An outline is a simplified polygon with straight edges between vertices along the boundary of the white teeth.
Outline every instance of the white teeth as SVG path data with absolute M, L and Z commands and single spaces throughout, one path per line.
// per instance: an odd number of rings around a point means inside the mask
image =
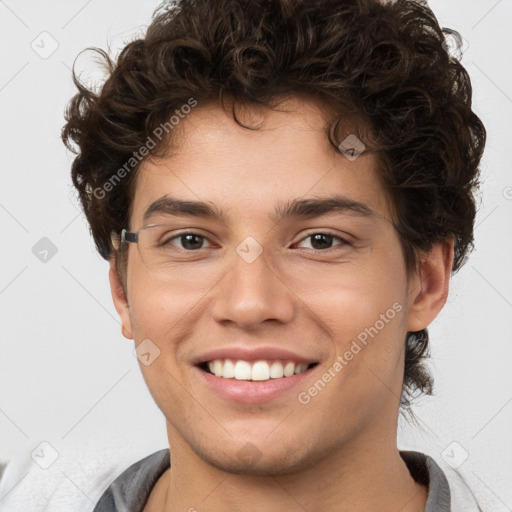
M 295 363 L 291 362 L 288 362 L 285 366 L 283 371 L 285 377 L 289 377 L 293 375 L 294 373 L 295 367 Z
M 307 368 L 308 365 L 306 364 L 300 364 L 295 367 L 294 373 L 297 374 L 304 372 Z
M 217 377 L 221 377 L 223 374 L 223 366 L 222 361 L 218 360 L 215 360 L 214 363 L 214 373 Z
M 270 377 L 273 378 L 282 378 L 284 375 L 283 365 L 278 361 L 274 361 L 270 367 Z
M 265 361 L 259 361 L 254 363 L 252 367 L 252 380 L 259 381 L 270 380 L 270 369 L 268 363 Z
M 226 359 L 224 362 L 223 372 L 222 373 L 222 377 L 227 378 L 234 378 L 235 374 L 235 365 L 232 359 Z
M 249 362 L 240 360 L 236 362 L 234 369 L 234 378 L 238 380 L 250 380 L 252 372 L 251 371 L 251 366 Z M 219 363 L 222 364 L 222 363 L 219 359 Z
M 208 362 L 208 367 L 211 373 L 218 377 L 240 380 L 266 381 L 270 379 L 289 377 L 302 373 L 308 368 L 308 363 L 295 364 L 294 362 L 277 360 L 271 361 L 260 360 L 252 363 L 243 360 L 221 359 L 217 359 Z

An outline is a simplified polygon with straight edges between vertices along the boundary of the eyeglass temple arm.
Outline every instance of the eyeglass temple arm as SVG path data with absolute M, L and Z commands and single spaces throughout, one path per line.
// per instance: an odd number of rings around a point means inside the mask
M 136 233 L 129 232 L 125 229 L 122 229 L 121 234 L 121 243 L 131 242 L 133 243 L 137 243 L 138 241 L 138 234 Z

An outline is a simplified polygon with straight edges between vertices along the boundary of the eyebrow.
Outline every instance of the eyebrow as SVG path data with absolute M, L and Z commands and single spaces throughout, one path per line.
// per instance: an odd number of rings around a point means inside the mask
M 350 199 L 345 196 L 337 194 L 331 196 L 318 198 L 296 199 L 277 205 L 274 211 L 270 216 L 271 221 L 278 223 L 286 219 L 295 218 L 309 219 L 335 213 L 353 214 L 362 217 L 377 217 L 376 213 L 364 203 Z M 215 219 L 226 225 L 228 216 L 224 211 L 206 202 L 183 200 L 167 195 L 152 203 L 146 210 L 143 217 L 144 225 L 151 216 L 158 214 Z

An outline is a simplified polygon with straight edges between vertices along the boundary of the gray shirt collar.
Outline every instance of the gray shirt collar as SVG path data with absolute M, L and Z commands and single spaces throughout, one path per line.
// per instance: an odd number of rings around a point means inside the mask
M 160 477 L 170 466 L 170 454 L 169 449 L 163 449 L 152 454 L 134 464 L 124 471 L 106 490 L 92 512 L 142 512 L 152 489 Z M 429 489 L 425 512 L 450 512 L 450 488 L 445 475 L 436 462 L 430 457 L 419 452 L 411 451 L 401 451 L 400 453 L 412 476 L 416 481 Z
M 426 506 L 424 512 L 451 512 L 451 499 L 449 483 L 444 473 L 434 459 L 422 453 L 414 451 L 401 451 L 400 454 L 407 466 L 412 477 L 419 483 L 427 487 L 429 491 Z

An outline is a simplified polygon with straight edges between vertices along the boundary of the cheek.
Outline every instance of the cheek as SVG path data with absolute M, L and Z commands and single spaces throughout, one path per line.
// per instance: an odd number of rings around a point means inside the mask
M 130 313 L 134 338 L 136 345 L 143 344 L 150 347 L 151 361 L 147 365 L 143 357 L 139 358 L 139 365 L 144 379 L 152 397 L 159 406 L 165 410 L 165 404 L 172 403 L 179 410 L 186 410 L 186 405 L 180 392 L 185 378 L 184 369 L 178 364 L 179 360 L 180 341 L 193 329 L 192 323 L 187 313 L 192 307 L 186 293 L 168 286 L 163 286 L 142 272 L 138 275 L 135 271 L 130 277 L 132 289 L 137 292 L 130 295 Z
M 406 281 L 401 259 L 397 257 L 388 257 L 380 251 L 374 255 L 370 254 L 366 259 L 327 266 L 310 266 L 307 271 L 297 275 L 286 275 L 285 281 L 288 286 L 300 300 L 298 306 L 312 321 L 317 323 L 324 332 L 325 336 L 336 342 L 338 352 L 346 350 L 352 339 L 356 339 L 358 335 L 376 324 L 379 331 L 388 331 L 402 332 L 404 325 L 402 312 L 406 310 Z
M 187 342 L 191 337 L 199 338 L 203 332 L 198 327 L 200 319 L 208 314 L 205 308 L 207 302 L 206 298 L 214 283 L 206 280 L 196 282 L 192 288 L 189 279 L 182 279 L 176 282 L 162 280 L 148 272 L 145 267 L 136 265 L 135 261 L 129 271 L 128 294 L 133 335 L 137 345 L 144 340 L 150 340 L 157 348 L 158 357 L 149 365 L 140 364 L 141 371 L 153 397 L 158 404 L 181 402 L 179 385 L 173 385 L 178 381 L 183 385 L 188 380 L 187 368 L 183 364 Z
M 135 340 L 147 338 L 169 342 L 180 337 L 189 331 L 197 310 L 207 294 L 212 284 L 205 281 L 196 282 L 192 288 L 189 279 L 163 280 L 152 274 L 141 264 L 134 261 L 129 269 L 128 290 L 130 313 Z
M 406 329 L 405 315 L 406 311 L 406 279 L 400 258 L 387 257 L 382 255 L 378 258 L 370 258 L 362 264 L 347 264 L 325 274 L 312 275 L 308 287 L 305 283 L 296 291 L 311 313 L 313 322 L 320 326 L 325 336 L 332 343 L 330 360 L 323 370 L 337 377 L 332 379 L 335 383 L 331 388 L 336 400 L 346 404 L 354 404 L 356 410 L 361 404 L 382 398 L 382 392 L 388 387 L 400 393 L 399 382 L 404 371 L 401 367 Z
M 368 275 L 368 282 L 362 278 L 349 284 L 347 279 L 344 284 L 333 282 L 332 288 L 317 296 L 316 311 L 322 311 L 322 324 L 329 333 L 332 344 L 332 355 L 329 362 L 322 366 L 323 373 L 310 389 L 303 389 L 302 403 L 309 402 L 305 409 L 313 417 L 323 417 L 328 410 L 331 418 L 323 427 L 334 436 L 340 436 L 340 424 L 348 431 L 368 423 L 384 404 L 398 405 L 403 375 L 403 357 L 405 333 L 405 306 L 402 286 L 384 286 L 380 290 L 368 285 L 373 282 Z

